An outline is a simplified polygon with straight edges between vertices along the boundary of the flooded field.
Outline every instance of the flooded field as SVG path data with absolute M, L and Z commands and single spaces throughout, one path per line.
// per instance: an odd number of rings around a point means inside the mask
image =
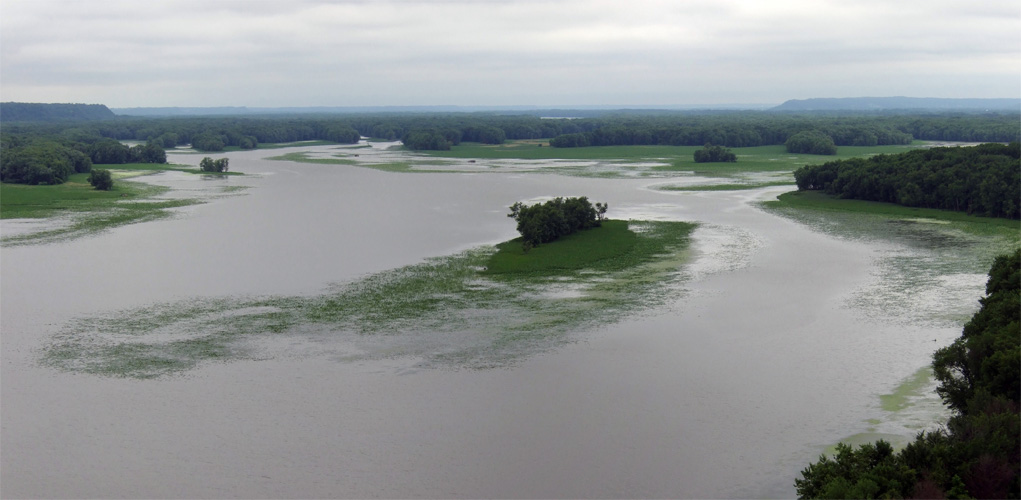
M 162 196 L 205 201 L 173 209 L 173 216 L 69 239 L 2 248 L 1 497 L 654 497 L 687 498 L 790 497 L 799 471 L 839 440 L 906 439 L 944 417 L 926 368 L 932 351 L 950 343 L 979 302 L 992 255 L 1013 242 L 923 222 L 765 210 L 758 204 L 788 190 L 774 174 L 727 179 L 658 170 L 662 163 L 442 159 L 413 155 L 376 144 L 355 148 L 317 147 L 229 153 L 231 168 L 247 175 L 215 179 L 172 172 L 142 178 L 171 190 Z M 624 220 L 664 246 L 635 270 L 607 269 L 510 283 L 480 278 L 477 272 L 494 244 L 517 236 L 506 209 L 512 202 L 581 195 L 610 204 L 609 217 Z M 37 226 L 4 220 L 3 234 L 32 232 Z M 762 187 L 692 191 L 686 187 L 733 183 Z M 197 164 L 201 155 L 171 154 L 170 162 Z

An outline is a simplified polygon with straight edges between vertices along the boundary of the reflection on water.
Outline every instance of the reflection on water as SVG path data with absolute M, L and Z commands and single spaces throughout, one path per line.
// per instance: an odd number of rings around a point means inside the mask
M 3 249 L 0 382 L 3 396 L 0 496 L 349 497 L 790 497 L 797 473 L 834 442 L 852 434 L 901 432 L 890 415 L 925 408 L 919 402 L 889 413 L 878 402 L 927 364 L 931 353 L 960 334 L 960 319 L 982 294 L 983 240 L 966 244 L 951 232 L 917 240 L 913 226 L 827 219 L 800 223 L 760 210 L 754 202 L 785 188 L 688 193 L 650 189 L 656 179 L 529 175 L 513 165 L 489 176 L 461 173 L 403 174 L 339 165 L 264 160 L 266 151 L 230 153 L 232 167 L 249 175 L 224 181 L 250 187 L 241 194 L 175 210 L 179 217 L 119 228 L 73 241 Z M 260 335 L 224 346 L 248 352 L 168 377 L 144 380 L 54 370 L 38 363 L 49 342 L 80 318 L 110 318 L 125 310 L 174 315 L 174 307 L 208 309 L 211 320 L 148 337 L 172 343 L 230 324 L 241 335 L 253 317 L 268 321 L 287 308 L 274 297 L 317 299 L 334 284 L 354 283 L 508 239 L 516 233 L 505 212 L 516 201 L 575 195 L 608 202 L 612 218 L 699 222 L 689 251 L 674 264 L 684 283 L 641 298 L 645 313 L 606 323 L 597 314 L 567 342 L 496 369 L 420 364 L 421 338 L 436 338 L 441 345 L 478 346 L 478 334 L 514 333 L 513 328 L 494 328 L 502 309 L 463 309 L 462 327 L 444 332 L 438 318 L 401 325 L 418 336 L 403 335 L 380 322 L 384 342 L 336 336 L 330 326 L 306 323 L 287 335 Z M 560 283 L 527 296 L 580 301 L 574 284 Z M 131 327 L 122 331 L 96 331 L 133 350 Z M 174 155 L 171 161 L 195 164 L 200 155 Z M 179 190 L 189 181 L 153 178 Z M 545 319 L 555 326 L 558 312 Z

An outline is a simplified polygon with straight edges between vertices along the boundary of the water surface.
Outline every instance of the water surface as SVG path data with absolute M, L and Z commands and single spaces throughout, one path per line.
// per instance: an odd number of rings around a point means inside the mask
M 656 188 L 664 179 L 580 177 L 521 171 L 505 164 L 500 172 L 394 173 L 346 165 L 324 165 L 264 160 L 264 150 L 229 154 L 232 168 L 248 175 L 215 180 L 171 174 L 146 178 L 184 193 L 219 182 L 247 186 L 243 194 L 180 209 L 172 219 L 132 225 L 65 242 L 2 249 L 2 419 L 2 497 L 655 497 L 688 498 L 791 497 L 796 474 L 835 441 L 873 429 L 909 435 L 916 431 L 883 408 L 881 400 L 928 363 L 930 354 L 960 334 L 959 316 L 975 309 L 984 284 L 978 264 L 955 266 L 954 242 L 921 246 L 893 238 L 851 239 L 759 209 L 756 203 L 789 189 L 782 186 L 745 191 L 667 192 Z M 412 355 L 357 357 L 358 346 L 328 332 L 259 338 L 261 358 L 208 363 L 178 375 L 148 380 L 98 376 L 43 367 L 38 360 L 56 334 L 79 318 L 162 304 L 239 297 L 316 295 L 339 283 L 510 239 L 515 233 L 506 208 L 515 201 L 581 195 L 608 203 L 614 219 L 698 221 L 688 262 L 677 269 L 685 278 L 652 308 L 570 333 L 570 341 L 491 370 L 425 365 Z M 896 262 L 933 257 L 933 280 L 954 293 L 912 296 L 901 293 L 915 271 Z M 930 322 L 924 310 L 954 309 L 953 316 Z M 707 181 L 690 175 L 671 180 L 675 185 Z M 171 161 L 197 163 L 199 155 L 175 155 Z M 876 292 L 890 299 L 868 300 Z

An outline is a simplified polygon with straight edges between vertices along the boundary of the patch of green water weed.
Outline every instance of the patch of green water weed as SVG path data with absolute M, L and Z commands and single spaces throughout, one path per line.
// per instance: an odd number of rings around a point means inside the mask
M 273 357 L 275 353 L 259 351 L 258 340 L 282 335 L 300 342 L 315 337 L 358 347 L 359 358 L 414 357 L 424 366 L 483 368 L 501 366 L 572 340 L 572 332 L 601 326 L 658 306 L 678 294 L 689 236 L 695 225 L 677 222 L 644 222 L 629 251 L 573 269 L 560 269 L 556 273 L 528 272 L 485 273 L 485 268 L 496 248 L 483 247 L 375 274 L 353 282 L 336 285 L 316 296 L 220 299 L 160 305 L 81 319 L 59 334 L 43 355 L 44 362 L 57 368 L 101 375 L 147 378 L 185 371 L 206 362 Z

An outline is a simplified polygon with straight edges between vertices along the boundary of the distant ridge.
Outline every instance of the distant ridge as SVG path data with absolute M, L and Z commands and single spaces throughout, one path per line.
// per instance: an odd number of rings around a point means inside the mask
M 718 105 L 578 105 L 557 107 L 525 105 L 504 105 L 482 106 L 456 105 L 392 106 L 319 106 L 297 107 L 249 107 L 243 106 L 221 107 L 148 107 L 112 108 L 113 112 L 120 116 L 143 117 L 160 117 L 265 115 L 352 114 L 405 113 L 466 113 L 479 112 L 513 114 L 557 115 L 566 112 L 571 116 L 582 114 L 586 116 L 594 116 L 614 112 L 643 113 L 657 113 L 667 111 L 694 110 L 764 110 L 771 106 L 764 104 L 720 104 Z
M 771 110 L 774 111 L 871 111 L 904 110 L 959 111 L 977 112 L 982 111 L 1010 111 L 1017 112 L 1021 111 L 1021 99 L 1013 98 L 995 98 L 977 99 L 893 97 L 858 97 L 856 98 L 815 98 L 799 100 L 789 100 Z
M 5 102 L 0 104 L 0 121 L 9 122 L 45 122 L 102 120 L 115 119 L 116 115 L 108 108 L 102 104 L 54 103 L 31 103 Z

